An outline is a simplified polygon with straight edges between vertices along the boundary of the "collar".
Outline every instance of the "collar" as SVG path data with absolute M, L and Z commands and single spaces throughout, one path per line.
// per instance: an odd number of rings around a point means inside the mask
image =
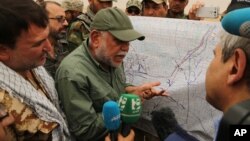
M 93 20 L 95 15 L 93 11 L 91 10 L 89 6 L 87 8 L 87 13 L 86 11 L 87 16 L 91 19 L 92 22 Z

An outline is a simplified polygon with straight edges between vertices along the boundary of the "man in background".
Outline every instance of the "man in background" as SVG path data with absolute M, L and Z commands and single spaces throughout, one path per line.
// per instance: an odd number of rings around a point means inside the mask
M 68 23 L 65 16 L 65 12 L 63 8 L 62 8 L 60 4 L 54 1 L 46 1 L 42 3 L 41 4 L 42 8 L 46 11 L 49 19 L 49 26 L 50 32 L 49 39 L 53 48 L 54 49 L 50 51 L 48 57 L 47 55 L 47 60 L 45 65 L 44 65 L 46 69 L 51 75 L 54 78 L 56 71 L 60 63 L 64 57 L 68 54 L 69 54 L 70 50 L 67 43 L 66 38 L 66 27 L 68 24 Z
M 196 20 L 200 20 L 201 18 L 196 16 L 196 14 L 199 8 L 203 7 L 205 5 L 202 2 L 198 1 L 197 1 L 193 4 L 189 10 L 189 12 L 187 16 L 184 12 L 184 11 L 186 7 L 188 4 L 189 0 L 171 0 L 167 1 L 169 2 L 169 7 L 167 17 L 170 18 L 185 19 Z
M 82 14 L 78 16 L 76 21 L 72 23 L 68 29 L 67 36 L 67 40 L 71 49 L 72 50 L 78 47 L 84 40 L 89 34 L 90 30 L 90 25 L 92 22 L 95 15 L 99 10 L 113 6 L 113 1 L 117 1 L 115 0 L 88 0 L 89 4 L 89 5 L 87 8 L 87 12 Z
M 165 17 L 167 16 L 168 8 L 167 1 L 165 0 L 143 0 L 142 3 L 142 15 L 144 16 L 159 17 Z
M 142 3 L 143 8 L 142 13 L 143 16 L 162 17 L 172 18 L 187 19 L 195 20 L 199 20 L 202 18 L 197 17 L 196 14 L 199 8 L 204 6 L 204 4 L 203 3 L 198 1 L 194 4 L 192 6 L 189 11 L 189 14 L 187 15 L 184 14 L 184 10 L 188 3 L 188 0 L 169 0 L 169 7 L 167 4 L 167 0 L 143 0 Z
M 127 15 L 132 16 L 140 16 L 141 15 L 142 5 L 140 1 L 138 0 L 128 0 L 126 4 L 126 11 Z
M 82 0 L 64 0 L 62 3 L 62 7 L 63 7 L 65 11 L 66 17 L 65 17 L 69 25 L 68 25 L 70 28 L 71 23 L 75 21 L 76 21 L 77 17 L 81 14 L 82 14 L 84 5 Z
M 184 14 L 184 11 L 185 7 L 188 5 L 188 1 L 190 0 L 169 0 L 168 3 L 169 1 L 169 6 L 168 13 L 167 17 L 170 18 L 186 19 L 188 18 L 188 16 Z

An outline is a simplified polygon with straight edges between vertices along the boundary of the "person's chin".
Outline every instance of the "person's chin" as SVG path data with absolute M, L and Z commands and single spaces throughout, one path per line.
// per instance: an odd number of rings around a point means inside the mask
M 180 13 L 182 11 L 179 9 L 173 9 L 173 12 L 176 13 Z
M 122 63 L 123 62 L 114 62 L 113 61 L 112 66 L 115 68 L 119 67 Z
M 206 93 L 206 101 L 211 105 L 215 107 L 216 107 L 214 103 L 214 102 L 213 98 L 210 97 L 208 93 Z

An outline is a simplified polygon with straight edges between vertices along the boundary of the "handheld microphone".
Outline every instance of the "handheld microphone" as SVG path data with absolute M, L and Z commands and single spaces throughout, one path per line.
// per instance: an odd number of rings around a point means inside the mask
M 152 114 L 152 121 L 154 128 L 155 128 L 160 139 L 160 140 L 169 141 L 181 140 L 182 141 L 198 141 L 196 138 L 188 134 L 185 130 L 180 127 L 178 123 L 174 113 L 170 108 L 166 107 L 163 108 L 157 111 L 153 111 Z
M 117 134 L 117 129 L 119 129 L 120 125 L 120 110 L 117 103 L 113 101 L 108 101 L 104 103 L 102 113 L 105 126 L 105 127 L 109 130 L 110 134 L 111 141 L 117 141 L 118 133 Z
M 122 125 L 121 134 L 125 137 L 129 135 L 131 127 L 131 123 L 132 124 L 138 121 L 139 118 L 141 113 L 141 100 L 138 95 L 130 94 L 122 94 L 120 97 L 119 101 L 119 105 L 121 112 Z
M 221 22 L 222 23 L 222 27 L 228 32 L 235 35 L 242 36 L 248 38 L 250 38 L 250 8 L 241 8 L 243 9 L 238 9 L 230 12 L 226 14 L 223 18 Z

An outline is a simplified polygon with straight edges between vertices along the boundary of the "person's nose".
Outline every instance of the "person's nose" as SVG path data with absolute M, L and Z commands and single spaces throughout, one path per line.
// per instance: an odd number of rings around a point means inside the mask
M 154 12 L 154 9 L 150 7 L 148 10 L 148 14 L 152 16 Z
M 129 42 L 123 42 L 121 45 L 121 50 L 124 51 L 128 52 L 129 50 Z
M 49 40 L 50 39 L 46 39 L 43 49 L 45 52 L 50 52 L 53 48 Z
M 68 23 L 66 19 L 65 21 L 64 19 L 63 26 L 68 26 Z

